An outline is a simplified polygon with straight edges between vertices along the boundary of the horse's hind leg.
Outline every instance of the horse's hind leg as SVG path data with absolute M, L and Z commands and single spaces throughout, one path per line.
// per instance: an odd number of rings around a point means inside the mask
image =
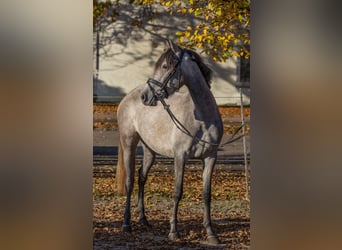
M 139 186 L 138 199 L 139 219 L 140 217 L 139 223 L 146 226 L 150 226 L 147 220 L 145 215 L 144 198 L 144 187 L 147 180 L 148 173 L 155 160 L 155 153 L 144 144 L 143 145 L 143 149 L 144 153 L 143 158 L 143 162 L 141 167 L 139 170 Z
M 124 215 L 124 222 L 122 228 L 123 232 L 131 232 L 131 213 L 130 208 L 131 200 L 131 196 L 133 189 L 134 180 L 135 164 L 135 159 L 136 149 L 139 139 L 138 135 L 136 134 L 132 134 L 134 135 L 126 136 L 121 136 L 120 134 L 120 139 L 123 152 L 123 159 L 125 167 L 126 173 L 126 196 L 126 203 Z
M 218 238 L 217 238 L 212 229 L 211 220 L 211 213 L 210 209 L 211 197 L 211 183 L 212 175 L 214 167 L 216 161 L 216 157 L 208 157 L 203 160 L 204 167 L 203 172 L 203 191 L 204 213 L 204 217 L 203 224 L 205 228 L 207 233 L 208 241 L 211 244 L 218 244 L 219 242 Z

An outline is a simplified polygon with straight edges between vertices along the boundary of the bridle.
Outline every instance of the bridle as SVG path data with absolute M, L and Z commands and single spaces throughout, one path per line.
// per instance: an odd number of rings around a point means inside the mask
M 181 73 L 179 69 L 178 68 L 181 63 L 182 60 L 185 52 L 185 48 L 178 57 L 176 53 L 174 53 L 173 57 L 174 65 L 173 69 L 168 75 L 162 83 L 152 78 L 149 78 L 146 83 L 147 83 L 155 98 L 159 100 L 166 98 L 168 98 L 169 94 L 167 88 L 179 89 L 180 85 L 179 83 L 178 86 L 174 86 L 168 87 L 169 84 L 176 74 L 178 71 L 178 75 L 176 78 L 180 84 Z M 154 86 L 155 86 L 159 87 L 158 88 L 157 90 Z

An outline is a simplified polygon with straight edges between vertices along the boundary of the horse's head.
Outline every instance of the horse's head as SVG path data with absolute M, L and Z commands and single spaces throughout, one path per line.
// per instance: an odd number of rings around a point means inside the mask
M 162 54 L 156 63 L 154 71 L 153 78 L 148 79 L 147 83 L 141 94 L 141 99 L 144 104 L 150 106 L 155 106 L 158 99 L 162 98 L 166 98 L 182 87 L 187 80 L 187 75 L 185 71 L 189 71 L 186 66 L 188 66 L 192 64 L 199 68 L 209 87 L 210 88 L 211 71 L 202 61 L 198 54 L 192 51 L 186 49 L 182 49 L 176 45 L 172 41 L 168 41 L 169 48 Z
M 143 104 L 151 106 L 155 106 L 158 98 L 166 98 L 174 93 L 178 89 L 183 85 L 182 75 L 181 70 L 181 64 L 183 57 L 183 50 L 174 44 L 170 40 L 169 44 L 169 49 L 164 52 L 157 61 L 155 65 L 154 71 L 153 78 L 148 79 L 147 83 L 145 87 L 142 92 L 141 97 Z

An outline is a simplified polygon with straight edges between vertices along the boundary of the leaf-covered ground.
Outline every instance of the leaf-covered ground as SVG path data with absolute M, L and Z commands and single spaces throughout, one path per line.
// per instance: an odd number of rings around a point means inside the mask
M 223 249 L 246 249 L 250 244 L 250 208 L 249 203 L 246 199 L 246 185 L 244 173 L 240 171 L 228 172 L 223 165 L 217 165 L 212 180 L 212 215 L 213 227 L 223 245 L 213 247 L 205 244 L 206 236 L 202 222 L 203 218 L 202 203 L 202 177 L 201 172 L 202 166 L 198 165 L 187 166 L 184 179 L 184 194 L 180 205 L 178 217 L 181 239 L 175 242 L 169 241 L 167 237 L 170 227 L 169 222 L 172 204 L 173 184 L 173 167 L 158 165 L 153 167 L 149 175 L 145 190 L 146 214 L 153 228 L 146 228 L 138 224 L 137 199 L 137 185 L 135 185 L 132 203 L 132 234 L 122 234 L 121 228 L 124 210 L 125 198 L 116 194 L 114 189 L 115 175 L 115 169 L 111 167 L 102 167 L 102 174 L 95 174 L 93 180 L 93 225 L 94 249 Z M 137 175 L 135 180 L 137 184 Z

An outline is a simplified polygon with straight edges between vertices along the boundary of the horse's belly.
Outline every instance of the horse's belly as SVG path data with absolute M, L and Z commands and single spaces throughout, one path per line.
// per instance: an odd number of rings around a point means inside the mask
M 160 155 L 162 155 L 168 157 L 172 157 L 174 156 L 173 147 L 170 138 L 168 137 L 168 133 L 165 134 L 161 133 L 157 133 L 153 131 L 149 130 L 149 131 L 144 133 L 140 133 L 141 140 L 142 140 L 144 144 L 150 148 L 151 150 Z

